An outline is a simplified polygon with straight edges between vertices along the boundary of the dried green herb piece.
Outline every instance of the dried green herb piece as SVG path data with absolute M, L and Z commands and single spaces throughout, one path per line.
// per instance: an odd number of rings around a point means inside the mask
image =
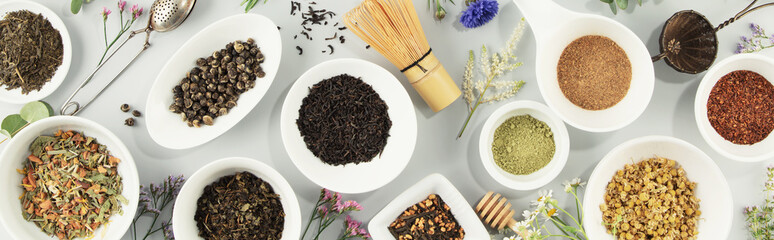
M 205 188 L 197 203 L 197 209 L 194 217 L 196 221 L 200 236 L 205 239 L 244 239 L 277 240 L 281 238 L 284 227 L 284 219 L 285 215 L 279 196 L 268 183 L 248 172 L 242 172 L 223 177 Z
M 33 141 L 29 148 L 32 153 L 24 162 L 24 169 L 16 170 L 23 175 L 21 185 L 23 192 L 21 198 L 22 214 L 25 219 L 34 223 L 47 234 L 63 239 L 83 238 L 90 235 L 116 213 L 123 214 L 121 205 L 129 203 L 121 194 L 123 185 L 117 170 L 120 160 L 109 153 L 106 146 L 100 144 L 94 139 L 73 131 L 59 131 L 52 136 L 40 136 Z
M 53 27 L 50 22 L 41 15 L 23 10 L 8 13 L 0 22 L 0 86 L 5 85 L 7 90 L 21 88 L 23 94 L 27 94 L 32 91 L 39 91 L 54 75 L 58 67 L 63 63 L 63 47 L 62 38 L 58 30 Z

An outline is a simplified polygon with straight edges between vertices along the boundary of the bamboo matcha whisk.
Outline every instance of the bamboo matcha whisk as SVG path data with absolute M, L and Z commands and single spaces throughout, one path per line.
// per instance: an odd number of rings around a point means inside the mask
M 440 111 L 458 98 L 462 93 L 433 53 L 427 41 L 411 0 L 366 0 L 357 7 L 349 11 L 344 17 L 344 22 L 349 29 L 384 56 L 404 73 L 412 85 L 434 112 Z
M 506 198 L 501 198 L 501 195 L 490 191 L 483 197 L 476 207 L 476 211 L 483 222 L 488 225 L 498 230 L 502 230 L 506 226 L 513 228 L 517 222 L 513 218 L 515 211 L 511 209 L 511 203 L 508 203 Z

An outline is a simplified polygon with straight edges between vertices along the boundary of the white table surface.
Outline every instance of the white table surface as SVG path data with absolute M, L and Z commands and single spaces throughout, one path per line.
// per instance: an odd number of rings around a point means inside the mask
M 143 184 L 164 179 L 169 174 L 189 176 L 206 163 L 225 157 L 240 156 L 258 159 L 274 167 L 290 182 L 298 196 L 305 221 L 319 193 L 319 187 L 302 175 L 290 161 L 281 143 L 279 126 L 281 105 L 290 85 L 307 69 L 325 60 L 349 57 L 366 59 L 385 67 L 402 81 L 415 105 L 419 132 L 415 151 L 409 164 L 396 180 L 373 192 L 344 196 L 358 201 L 365 207 L 364 211 L 354 214 L 356 219 L 367 221 L 398 194 L 428 174 L 438 172 L 450 179 L 472 205 L 486 192 L 492 190 L 500 192 L 509 198 L 519 213 L 528 207 L 528 202 L 537 197 L 537 191 L 513 191 L 495 182 L 484 170 L 479 158 L 477 147 L 480 129 L 489 114 L 502 104 L 486 105 L 477 112 L 463 138 L 456 140 L 456 135 L 467 114 L 463 100 L 458 100 L 440 113 L 432 113 L 395 67 L 373 50 L 365 50 L 365 44 L 348 31 L 345 35 L 348 41 L 342 46 L 336 45 L 335 55 L 320 54 L 327 44 L 292 38 L 300 29 L 300 16 L 289 16 L 290 8 L 288 1 L 272 0 L 266 5 L 260 4 L 251 12 L 266 15 L 282 27 L 283 49 L 282 65 L 271 89 L 253 111 L 230 131 L 203 146 L 188 150 L 168 150 L 154 143 L 145 129 L 145 119 L 140 118 L 134 127 L 125 127 L 122 122 L 129 115 L 119 111 L 119 106 L 125 102 L 143 111 L 150 86 L 166 61 L 187 39 L 212 22 L 245 11 L 238 5 L 241 0 L 203 0 L 198 2 L 192 14 L 180 28 L 171 32 L 153 34 L 150 49 L 92 105 L 78 115 L 102 124 L 120 137 L 132 152 Z M 557 179 L 544 187 L 552 189 L 560 200 L 566 199 L 561 186 L 562 181 L 576 177 L 587 179 L 597 162 L 613 147 L 635 137 L 657 134 L 677 137 L 694 144 L 711 156 L 721 168 L 731 187 L 734 201 L 734 218 L 730 239 L 743 239 L 747 237 L 742 210 L 743 206 L 762 203 L 762 185 L 765 180 L 765 168 L 772 160 L 759 163 L 740 163 L 721 156 L 707 145 L 701 137 L 695 124 L 693 109 L 695 92 L 703 74 L 689 75 L 676 72 L 662 61 L 655 64 L 656 76 L 654 96 L 644 114 L 628 127 L 609 133 L 588 133 L 568 126 L 571 142 L 571 152 L 566 166 Z M 469 48 L 478 51 L 483 43 L 493 50 L 501 48 L 522 15 L 511 1 L 501 0 L 501 12 L 491 23 L 474 30 L 464 29 L 457 21 L 464 4 L 458 0 L 456 7 L 447 2 L 448 17 L 441 22 L 433 20 L 424 0 L 415 0 L 420 18 L 435 53 L 455 80 L 460 81 Z M 706 15 L 712 23 L 719 24 L 750 2 L 741 0 L 645 0 L 642 7 L 630 2 L 630 9 L 613 16 L 607 5 L 595 0 L 556 0 L 559 4 L 572 10 L 611 17 L 629 27 L 645 42 L 652 55 L 658 52 L 657 40 L 665 20 L 678 10 L 693 9 Z M 60 88 L 45 100 L 58 109 L 69 94 L 93 69 L 103 49 L 100 11 L 103 5 L 116 9 L 114 0 L 96 0 L 89 4 L 77 15 L 70 14 L 68 0 L 38 0 L 60 15 L 69 29 L 73 43 L 73 63 L 67 78 Z M 530 29 L 524 36 L 517 55 L 525 64 L 507 77 L 526 81 L 524 88 L 513 98 L 504 102 L 527 99 L 543 102 L 534 79 L 535 42 Z M 748 24 L 755 21 L 774 34 L 774 21 L 764 21 L 764 16 L 771 16 L 772 8 L 751 14 L 719 32 L 719 60 L 732 55 L 740 35 L 751 35 Z M 328 8 L 341 16 L 361 0 L 317 0 L 318 6 Z M 0 116 L 17 113 L 20 105 L 0 103 Z M 114 72 L 118 69 L 118 62 L 128 60 L 133 49 L 128 49 L 106 70 Z M 335 224 L 327 231 L 326 239 L 338 237 L 342 225 Z M 88 86 L 95 89 L 111 75 L 104 72 Z M 140 2 L 147 10 L 153 0 L 133 0 L 129 4 Z M 0 239 L 10 239 L 4 229 L 0 229 Z M 305 49 L 301 57 L 295 49 L 298 44 Z M 774 50 L 767 50 L 761 53 L 774 58 Z M 573 202 L 561 201 L 562 205 L 569 207 Z M 109 22 L 113 31 L 117 23 Z M 140 46 L 140 40 L 129 43 Z M 321 30 L 314 30 L 322 38 Z

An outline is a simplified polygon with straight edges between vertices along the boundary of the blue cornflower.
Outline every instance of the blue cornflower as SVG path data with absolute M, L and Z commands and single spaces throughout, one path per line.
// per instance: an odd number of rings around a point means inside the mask
M 475 28 L 481 26 L 485 24 L 494 18 L 497 14 L 499 9 L 499 3 L 495 0 L 478 0 L 474 2 L 471 2 L 466 10 L 462 12 L 461 16 L 460 21 L 465 27 L 470 28 Z

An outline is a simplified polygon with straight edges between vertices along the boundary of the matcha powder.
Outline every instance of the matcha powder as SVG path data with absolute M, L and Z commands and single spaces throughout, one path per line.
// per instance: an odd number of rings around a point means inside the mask
M 555 152 L 555 143 L 553 139 L 553 133 L 547 124 L 529 115 L 519 115 L 508 119 L 495 130 L 494 137 L 492 144 L 492 151 L 495 162 L 502 169 L 512 174 L 519 175 L 527 175 L 539 170 L 547 165 L 551 160 Z

